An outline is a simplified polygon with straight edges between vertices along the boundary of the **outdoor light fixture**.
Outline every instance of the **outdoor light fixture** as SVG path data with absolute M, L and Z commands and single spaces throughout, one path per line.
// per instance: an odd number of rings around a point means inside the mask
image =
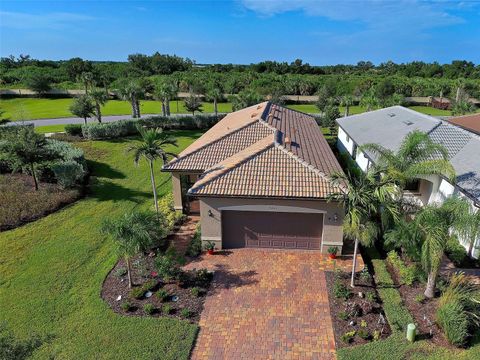
M 211 210 L 208 210 L 208 215 L 209 217 L 213 217 L 213 214 Z
M 336 212 L 333 216 L 333 220 L 336 222 L 338 219 L 338 215 Z

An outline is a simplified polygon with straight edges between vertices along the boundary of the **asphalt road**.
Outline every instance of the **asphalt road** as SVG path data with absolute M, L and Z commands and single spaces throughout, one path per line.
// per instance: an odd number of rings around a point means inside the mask
M 34 124 L 35 127 L 40 126 L 54 125 L 77 124 L 84 124 L 84 118 L 70 117 L 65 118 L 58 118 L 35 120 L 17 121 L 13 121 L 5 125 L 13 126 L 23 124 Z M 113 116 L 102 116 L 102 122 L 112 122 L 120 120 L 130 119 L 132 117 L 129 115 L 117 115 Z M 90 118 L 86 120 L 89 123 L 93 123 L 97 122 L 95 118 Z M 160 114 L 143 114 L 142 117 L 156 116 Z

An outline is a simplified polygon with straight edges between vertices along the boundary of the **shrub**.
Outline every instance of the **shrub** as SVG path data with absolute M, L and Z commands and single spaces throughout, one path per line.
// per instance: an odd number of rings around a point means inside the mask
M 213 278 L 213 273 L 209 271 L 206 269 L 201 269 L 196 272 L 196 278 L 195 280 L 196 284 L 200 286 L 207 287 L 212 280 Z
M 121 309 L 125 311 L 130 311 L 132 307 L 131 303 L 127 301 L 126 301 L 121 304 Z
M 159 255 L 156 260 L 155 263 L 156 268 L 160 277 L 167 281 L 169 281 L 177 277 L 181 271 L 176 260 L 173 256 L 169 255 Z
M 204 114 L 206 115 L 199 115 L 189 116 L 191 115 L 171 116 L 168 117 L 164 116 L 155 116 L 144 118 L 138 121 L 140 125 L 150 128 L 160 127 L 167 130 L 175 129 L 176 130 L 189 130 L 208 129 L 214 125 L 226 115 L 219 115 L 217 116 Z
M 388 253 L 387 258 L 388 262 L 393 266 L 398 273 L 400 277 L 401 283 L 410 286 L 416 281 L 419 280 L 418 277 L 419 272 L 416 265 L 412 265 L 408 266 L 404 263 L 395 250 L 393 250 Z
M 439 325 L 443 330 L 448 341 L 453 345 L 458 346 L 462 346 L 464 345 L 469 334 L 468 330 L 469 326 L 469 322 L 467 316 L 462 306 L 457 300 L 453 302 L 447 303 L 438 308 L 436 315 L 437 321 Z
M 173 307 L 171 306 L 172 305 L 166 304 L 162 306 L 162 312 L 166 315 L 171 314 L 173 310 Z
M 82 125 L 82 133 L 85 138 L 91 140 L 107 139 L 112 138 L 116 138 L 125 136 L 134 135 L 138 133 L 137 127 L 137 121 L 133 120 L 121 120 L 116 122 L 106 123 L 91 123 Z
M 466 249 L 462 246 L 456 238 L 452 237 L 447 241 L 446 246 L 446 253 L 449 259 L 457 266 L 461 265 L 464 260 L 466 259 L 467 255 Z
M 132 289 L 131 289 L 129 293 L 129 295 L 131 298 L 140 299 L 145 295 L 146 290 L 142 287 L 136 287 Z
M 359 274 L 360 281 L 361 280 L 365 282 L 369 282 L 371 279 L 370 273 L 369 272 L 367 268 L 365 267 Z
M 68 135 L 75 136 L 82 136 L 82 124 L 68 124 L 66 125 L 65 126 L 65 131 Z
M 347 300 L 351 295 L 352 294 L 350 289 L 345 285 L 343 283 L 340 279 L 336 278 L 334 282 L 333 289 L 333 293 L 336 298 L 340 298 L 344 300 Z
M 381 337 L 381 335 L 380 331 L 376 330 L 374 330 L 373 335 L 373 339 L 374 341 L 378 341 Z
M 338 317 L 342 320 L 346 321 L 348 320 L 350 316 L 349 315 L 346 311 L 342 311 L 338 313 Z
M 158 285 L 158 281 L 154 279 L 151 279 L 147 281 L 142 285 L 143 290 L 147 291 L 151 291 L 152 290 Z
M 185 318 L 189 318 L 192 314 L 192 313 L 189 309 L 185 308 L 183 308 L 180 313 L 181 313 L 181 316 Z
M 362 328 L 363 329 L 359 329 L 356 334 L 361 338 L 365 340 L 369 340 L 371 337 L 370 333 L 366 329 Z
M 347 332 L 345 333 L 341 336 L 341 340 L 346 343 L 348 343 L 352 342 L 353 339 L 356 334 L 356 331 L 352 330 L 354 331 Z
M 152 304 L 148 304 L 148 303 L 143 306 L 143 310 L 145 314 L 150 315 L 154 313 L 155 309 L 155 308 Z
M 202 290 L 201 289 L 197 287 L 193 287 L 191 290 L 191 294 L 196 297 L 198 297 L 202 294 Z
M 119 267 L 121 268 L 117 268 L 114 274 L 116 275 L 114 276 L 121 277 L 127 274 L 127 269 L 124 267 Z
M 158 203 L 160 212 L 165 220 L 167 229 L 167 232 L 171 232 L 175 227 L 179 223 L 184 219 L 185 215 L 180 211 L 174 209 L 174 203 L 173 194 L 171 193 L 162 198 Z
M 360 326 L 363 328 L 366 328 L 368 325 L 366 321 L 365 320 L 361 320 Z
M 77 162 L 71 161 L 62 162 L 56 163 L 52 166 L 52 170 L 59 185 L 60 185 L 64 188 L 69 188 L 74 186 L 78 183 L 84 179 L 86 173 L 83 166 Z
M 423 303 L 425 300 L 426 299 L 424 295 L 422 294 L 417 294 L 415 297 L 415 301 L 418 303 Z
M 195 232 L 194 236 L 191 240 L 187 249 L 186 254 L 191 257 L 196 257 L 200 255 L 202 251 L 201 234 L 201 230 L 200 225 L 198 225 Z
M 60 185 L 65 188 L 71 187 L 78 183 L 82 182 L 88 172 L 83 150 L 77 148 L 66 142 L 50 139 L 49 138 L 47 147 L 52 153 L 56 159 L 43 165 L 41 169 L 43 177 L 47 177 L 52 174 Z
M 372 303 L 377 302 L 377 296 L 374 291 L 368 291 L 367 293 L 366 291 L 365 298 L 366 300 Z
M 157 298 L 163 302 L 165 302 L 169 297 L 169 293 L 164 289 L 160 289 L 156 294 Z

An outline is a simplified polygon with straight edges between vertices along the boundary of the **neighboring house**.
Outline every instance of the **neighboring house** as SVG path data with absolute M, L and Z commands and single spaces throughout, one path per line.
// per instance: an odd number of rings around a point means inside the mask
M 480 135 L 480 113 L 475 114 L 467 115 L 466 115 L 447 119 L 448 122 L 478 135 Z
M 428 134 L 432 140 L 445 146 L 448 152 L 449 159 L 456 172 L 456 183 L 452 184 L 441 176 L 429 176 L 418 180 L 407 188 L 408 194 L 424 205 L 436 202 L 441 202 L 454 194 L 466 197 L 477 212 L 480 207 L 480 137 L 442 120 L 399 106 L 395 106 L 387 108 L 337 119 L 339 125 L 338 138 L 338 146 L 341 152 L 348 152 L 363 171 L 369 168 L 375 161 L 375 157 L 371 154 L 360 151 L 358 147 L 367 143 L 376 143 L 396 152 L 406 135 L 414 130 L 419 130 Z M 480 254 L 480 239 L 478 238 L 474 255 L 477 258 Z M 466 248 L 468 244 L 463 244 Z
M 336 246 L 341 250 L 343 243 L 342 222 L 345 210 L 336 202 L 326 202 L 328 196 L 341 190 L 329 181 L 329 175 L 342 170 L 314 118 L 308 115 L 266 102 L 229 114 L 181 153 L 179 157 L 164 166 L 163 171 L 172 172 L 173 190 L 176 208 L 188 213 L 200 213 L 202 241 L 214 241 L 218 249 L 249 247 L 324 250 L 330 246 Z

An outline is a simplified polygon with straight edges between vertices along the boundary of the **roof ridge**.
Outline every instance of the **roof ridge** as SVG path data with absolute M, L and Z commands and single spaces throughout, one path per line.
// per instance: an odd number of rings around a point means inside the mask
M 322 171 L 317 168 L 311 164 L 308 163 L 304 160 L 298 156 L 294 154 L 288 150 L 282 145 L 277 145 L 279 146 L 274 146 L 298 162 L 306 168 L 312 171 L 318 175 L 323 179 L 328 182 L 332 182 L 330 178 Z M 338 187 L 342 190 L 340 186 L 334 184 L 332 185 Z
M 209 184 L 213 181 L 219 178 L 248 161 L 255 156 L 269 149 L 274 145 L 273 138 L 270 143 L 258 150 L 253 152 L 231 165 L 223 168 L 219 168 L 222 164 L 228 161 L 228 159 L 238 156 L 241 152 L 235 154 L 210 168 L 205 171 L 204 174 L 210 172 L 218 171 L 219 172 L 203 182 L 202 181 L 205 177 L 198 180 L 187 192 L 191 194 L 193 189 L 199 189 Z M 265 140 L 271 136 L 268 136 L 260 140 L 256 143 L 251 145 L 251 147 L 257 145 L 261 142 Z M 241 151 L 247 151 L 247 150 L 248 148 Z
M 255 120 L 246 124 L 245 125 L 233 130 L 214 140 L 205 144 L 198 148 L 182 156 L 180 156 L 174 159 L 162 167 L 162 169 L 168 167 L 169 165 L 177 163 L 177 162 L 197 153 L 202 150 L 222 140 L 245 129 L 250 126 L 252 126 L 257 123 L 261 123 L 262 122 L 259 118 Z

